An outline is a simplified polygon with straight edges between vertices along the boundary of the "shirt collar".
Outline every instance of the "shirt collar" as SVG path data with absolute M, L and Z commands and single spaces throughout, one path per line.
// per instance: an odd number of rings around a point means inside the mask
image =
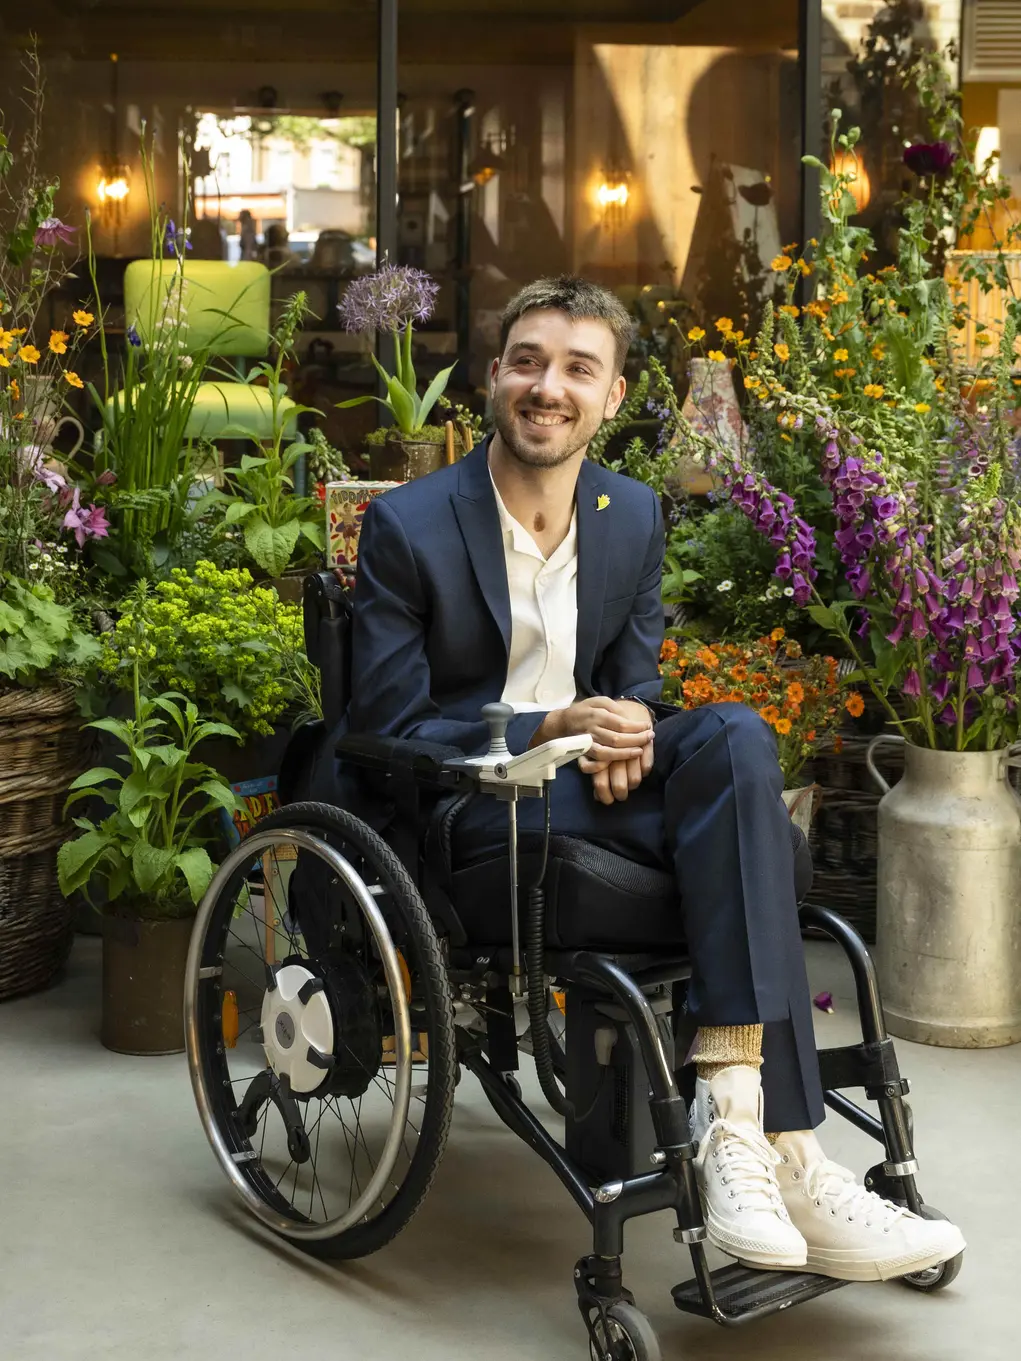
M 557 566 L 576 554 L 577 544 L 577 510 L 575 506 L 567 535 L 549 559 L 545 558 L 531 534 L 510 514 L 503 501 L 490 470 L 489 475 L 493 490 L 505 545 L 508 545 L 516 551 Z

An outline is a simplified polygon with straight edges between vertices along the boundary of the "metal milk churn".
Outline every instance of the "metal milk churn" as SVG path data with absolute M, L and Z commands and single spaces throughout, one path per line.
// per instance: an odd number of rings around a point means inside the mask
M 884 793 L 878 809 L 878 873 L 876 957 L 889 1029 L 896 1036 L 932 1045 L 967 1048 L 1000 1046 L 1021 1041 L 1021 801 L 1007 780 L 1008 763 L 1015 763 L 1017 749 L 961 753 L 920 748 L 892 735 L 880 735 L 868 746 L 867 766 Z M 906 763 L 902 779 L 891 789 L 875 767 L 872 753 L 881 742 L 903 743 Z

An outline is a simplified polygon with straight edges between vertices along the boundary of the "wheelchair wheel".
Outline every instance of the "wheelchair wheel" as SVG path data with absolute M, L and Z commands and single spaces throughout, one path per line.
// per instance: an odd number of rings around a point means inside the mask
M 962 1269 L 964 1252 L 947 1261 L 922 1271 L 898 1278 L 902 1283 L 912 1289 L 925 1293 L 933 1293 L 949 1286 L 957 1277 Z M 944 1220 L 948 1217 L 933 1207 L 922 1203 L 920 1207 L 920 1217 L 930 1220 Z
M 661 1352 L 657 1336 L 650 1322 L 644 1314 L 634 1306 L 624 1301 L 617 1301 L 606 1310 L 606 1323 L 600 1318 L 593 1319 L 592 1326 L 597 1338 L 590 1340 L 590 1361 L 661 1361 Z
M 186 983 L 186 1040 L 192 1083 L 202 1123 L 218 1161 L 250 1211 L 272 1229 L 318 1257 L 363 1257 L 387 1244 L 413 1216 L 431 1184 L 448 1135 L 457 1067 L 451 991 L 438 940 L 418 891 L 400 861 L 369 827 L 343 810 L 309 803 L 287 806 L 264 819 L 224 861 L 200 906 L 189 955 Z

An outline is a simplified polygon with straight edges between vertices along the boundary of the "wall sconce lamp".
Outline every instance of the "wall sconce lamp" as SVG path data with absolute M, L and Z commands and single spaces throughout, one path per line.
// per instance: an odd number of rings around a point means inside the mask
M 110 154 L 101 171 L 96 190 L 98 202 L 114 233 L 114 253 L 117 253 L 119 229 L 125 203 L 130 191 L 129 169 L 119 158 L 119 125 L 120 115 L 117 53 L 112 53 L 110 57 L 111 65 L 111 135 Z
M 596 201 L 603 210 L 617 209 L 622 210 L 626 208 L 630 197 L 630 190 L 626 177 L 622 176 L 607 177 L 598 187 L 596 195 Z

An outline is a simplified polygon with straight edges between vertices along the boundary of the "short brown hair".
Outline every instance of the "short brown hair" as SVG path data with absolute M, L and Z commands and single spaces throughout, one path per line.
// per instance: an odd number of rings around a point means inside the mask
M 511 328 L 526 313 L 533 310 L 560 310 L 573 320 L 594 319 L 605 322 L 613 334 L 615 345 L 615 372 L 621 374 L 635 333 L 634 322 L 625 307 L 615 295 L 606 288 L 577 276 L 563 275 L 537 279 L 520 290 L 504 308 L 501 325 L 501 354 L 505 348 Z

